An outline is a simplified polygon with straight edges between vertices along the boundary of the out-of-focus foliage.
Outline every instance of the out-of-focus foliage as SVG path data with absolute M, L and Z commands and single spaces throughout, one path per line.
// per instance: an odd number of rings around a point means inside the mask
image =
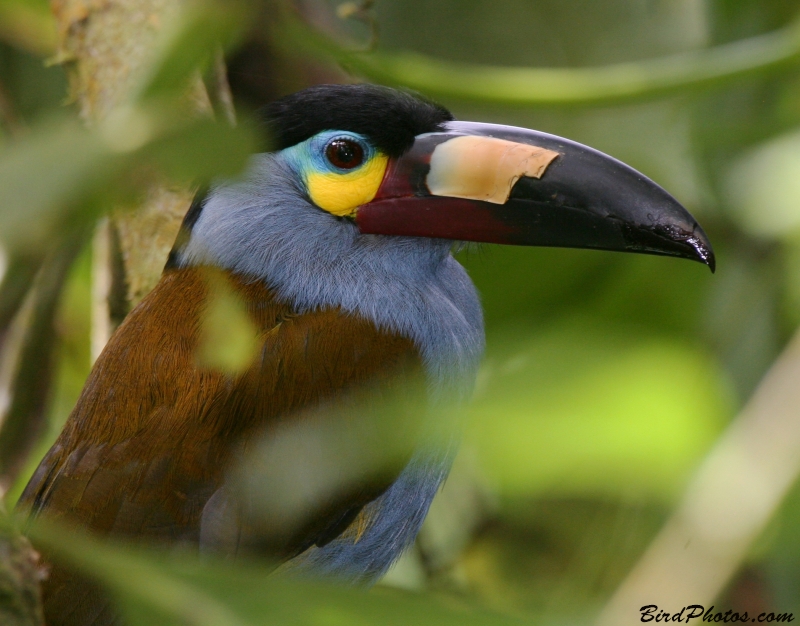
M 91 304 L 90 274 L 91 266 L 91 247 L 86 247 L 73 265 L 63 292 L 57 317 L 58 344 L 56 348 L 56 369 L 49 402 L 50 418 L 38 444 L 30 454 L 27 467 L 20 474 L 22 478 L 14 484 L 6 495 L 7 501 L 13 504 L 17 499 L 27 480 L 60 431 L 64 420 L 72 409 L 79 393 L 89 372 L 90 361 L 89 338 L 90 334 Z
M 257 331 L 247 314 L 244 304 L 227 284 L 224 277 L 213 271 L 208 271 L 206 277 L 209 287 L 209 303 L 202 322 L 200 334 L 200 344 L 195 357 L 202 366 L 228 372 L 234 375 L 245 371 L 252 363 L 257 351 Z
M 800 82 L 796 1 L 784 0 L 439 0 L 378 0 L 374 10 L 381 56 L 361 55 L 352 68 L 419 87 L 431 83 L 418 56 L 458 65 L 463 74 L 432 90 L 461 118 L 521 125 L 571 137 L 625 160 L 667 188 L 697 216 L 716 247 L 719 271 L 712 278 L 702 266 L 672 259 L 580 251 L 469 247 L 459 255 L 482 294 L 489 344 L 464 439 L 470 462 L 458 463 L 415 548 L 388 579 L 397 584 L 438 591 L 420 598 L 385 590 L 368 594 L 268 578 L 265 566 L 194 562 L 190 557 L 131 552 L 43 528 L 35 537 L 108 584 L 122 600 L 134 624 L 359 624 L 500 624 L 514 621 L 475 610 L 478 605 L 538 623 L 589 622 L 620 583 L 669 514 L 692 473 L 800 322 Z M 10 259 L 23 252 L 42 258 L 64 238 L 112 206 L 133 203 L 144 184 L 155 176 L 184 181 L 234 174 L 257 141 L 247 122 L 237 128 L 185 116 L 179 104 L 184 82 L 210 59 L 218 41 L 230 47 L 232 86 L 240 114 L 257 103 L 254 77 L 262 76 L 270 95 L 332 75 L 282 33 L 277 5 L 199 4 L 166 32 L 151 66 L 125 105 L 88 131 L 74 120 L 62 67 L 44 65 L 56 41 L 46 3 L 3 0 L 0 7 L 0 240 Z M 719 604 L 800 613 L 800 492 L 794 491 Z M 90 254 L 88 247 L 74 266 L 57 315 L 57 372 L 49 403 L 47 431 L 7 500 L 12 501 L 63 423 L 88 373 Z M 480 100 L 492 83 L 492 67 L 471 73 L 472 65 L 522 67 L 525 80 L 568 76 L 572 96 L 549 99 L 548 82 L 529 85 L 533 91 Z M 303 19 L 333 38 L 370 39 L 364 24 L 335 18 L 335 1 L 299 2 Z M 736 80 L 719 81 L 708 70 L 730 69 Z M 536 100 L 545 106 L 500 106 L 497 102 Z M 668 89 L 642 73 L 657 67 Z M 612 93 L 607 77 L 625 83 L 627 91 Z M 243 58 L 238 51 L 259 50 L 262 58 Z M 590 69 L 609 65 L 617 74 Z
M 40 56 L 52 55 L 55 51 L 57 34 L 49 3 L 44 0 L 4 0 L 0 5 L 0 37 L 7 44 L 20 51 L 25 51 Z
M 668 501 L 680 491 L 696 460 L 708 447 L 730 413 L 717 364 L 706 354 L 680 342 L 646 335 L 632 338 L 629 329 L 597 324 L 586 324 L 573 318 L 521 342 L 519 333 L 507 328 L 505 337 L 498 336 L 486 362 L 471 413 L 473 425 L 468 438 L 480 451 L 485 470 L 498 482 L 501 493 L 535 496 L 554 491 L 565 497 L 579 496 L 612 497 L 623 491 L 631 494 L 641 492 L 654 501 Z
M 106 207 L 135 197 L 153 170 L 179 181 L 206 180 L 216 175 L 233 175 L 242 167 L 244 160 L 257 147 L 248 128 L 232 128 L 203 119 L 189 118 L 182 103 L 189 79 L 208 62 L 217 42 L 230 40 L 241 27 L 244 17 L 241 5 L 224 5 L 213 3 L 194 3 L 162 27 L 163 33 L 147 71 L 142 73 L 127 102 L 120 105 L 94 128 L 86 130 L 57 110 L 15 140 L 13 146 L 0 155 L 0 187 L 4 191 L 5 203 L 0 215 L 0 236 L 6 248 L 42 247 L 67 226 L 95 216 Z
M 755 148 L 743 155 L 741 159 L 731 167 L 726 185 L 727 197 L 743 229 L 758 236 L 780 239 L 790 239 L 800 230 L 800 214 L 797 209 L 797 199 L 800 195 L 800 131 L 794 131 L 779 136 Z
M 12 250 L 34 246 L 42 247 L 58 233 L 94 216 L 107 204 L 130 200 L 147 178 L 146 168 L 153 168 L 179 180 L 205 179 L 215 175 L 234 175 L 255 146 L 248 133 L 204 120 L 184 123 L 169 110 L 153 110 L 143 107 L 119 110 L 93 132 L 82 129 L 73 121 L 47 121 L 14 144 L 14 148 L 0 157 L 0 184 L 8 194 L 4 210 L 0 215 L 0 228 L 5 246 Z M 76 208 L 65 212 L 64 206 Z
M 0 555 L 2 555 L 3 565 L 0 569 L 0 622 L 6 626 L 38 626 L 42 620 L 39 583 L 45 572 L 39 568 L 36 558 L 37 556 L 27 539 L 10 522 L 4 504 L 0 508 Z
M 482 294 L 487 319 L 488 351 L 468 439 L 501 496 L 501 506 L 442 582 L 454 575 L 496 606 L 516 607 L 555 618 L 590 614 L 625 574 L 727 419 L 754 387 L 798 321 L 798 256 L 791 222 L 800 212 L 790 145 L 800 123 L 800 73 L 789 70 L 758 75 L 717 90 L 679 90 L 675 98 L 595 109 L 520 108 L 504 109 L 445 99 L 459 118 L 511 123 L 569 136 L 623 159 L 659 182 L 686 204 L 708 231 L 718 254 L 719 270 L 713 278 L 695 266 L 664 259 L 572 251 L 494 248 L 469 251 L 461 256 Z M 662 58 L 769 33 L 797 19 L 797 5 L 790 2 L 580 2 L 428 3 L 412 1 L 377 5 L 383 49 L 415 52 L 459 63 L 570 68 Z M 793 504 L 788 504 L 772 532 L 767 534 L 725 601 L 793 611 L 799 581 L 791 538 Z M 777 573 L 770 555 L 780 555 Z
M 288 45 L 299 45 L 331 55 L 344 65 L 373 80 L 417 89 L 432 95 L 506 105 L 598 105 L 637 100 L 688 92 L 694 89 L 727 82 L 800 64 L 800 20 L 780 31 L 705 50 L 694 50 L 657 59 L 634 62 L 624 61 L 593 68 L 540 68 L 493 66 L 478 63 L 464 64 L 451 59 L 434 58 L 415 52 L 382 53 L 371 50 L 368 54 L 345 50 L 323 37 L 306 32 L 290 22 Z M 690 32 L 697 27 L 695 15 L 683 14 Z M 656 9 L 671 18 L 668 10 Z M 476 24 L 487 23 L 477 19 Z
M 519 621 L 470 606 L 467 601 L 455 602 L 433 596 L 421 598 L 389 590 L 382 590 L 369 594 L 340 587 L 269 577 L 270 571 L 261 564 L 245 563 L 232 564 L 208 558 L 200 561 L 190 554 L 175 553 L 166 557 L 148 551 L 105 545 L 75 530 L 68 541 L 63 541 L 64 529 L 40 523 L 32 531 L 33 538 L 53 552 L 67 558 L 85 573 L 104 581 L 126 608 L 126 615 L 132 626 L 174 625 L 193 624 L 200 626 L 246 626 L 271 623 L 288 623 L 306 626 L 334 626 L 351 624 L 422 625 L 511 626 Z

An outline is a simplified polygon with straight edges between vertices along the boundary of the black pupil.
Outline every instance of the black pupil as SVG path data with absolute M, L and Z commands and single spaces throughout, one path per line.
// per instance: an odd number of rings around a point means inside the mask
M 326 155 L 329 161 L 335 166 L 342 169 L 351 169 L 360 165 L 363 161 L 364 156 L 362 146 L 358 143 L 354 141 L 345 139 L 335 139 L 328 144 L 326 151 Z

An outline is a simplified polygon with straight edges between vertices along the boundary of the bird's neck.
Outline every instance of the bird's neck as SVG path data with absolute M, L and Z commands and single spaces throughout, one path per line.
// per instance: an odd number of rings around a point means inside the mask
M 277 297 L 303 312 L 333 307 L 370 320 L 378 327 L 410 338 L 419 348 L 433 384 L 445 388 L 470 386 L 484 346 L 483 319 L 477 292 L 465 271 L 450 253 L 451 242 L 423 238 L 362 235 L 351 220 L 336 218 L 307 203 L 291 170 L 272 154 L 255 156 L 244 179 L 230 185 L 220 185 L 209 195 L 178 261 L 183 266 L 210 264 L 266 284 Z

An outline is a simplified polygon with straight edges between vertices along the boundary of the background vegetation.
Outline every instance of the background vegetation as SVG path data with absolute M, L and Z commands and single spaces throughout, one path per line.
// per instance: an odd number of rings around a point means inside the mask
M 459 459 L 416 544 L 378 589 L 365 593 L 268 578 L 257 564 L 196 563 L 189 555 L 154 556 L 46 525 L 31 530 L 33 540 L 103 580 L 121 598 L 132 624 L 500 624 L 635 623 L 644 604 L 659 604 L 669 612 L 697 603 L 750 612 L 800 612 L 800 492 L 794 483 L 800 451 L 800 375 L 790 341 L 800 317 L 800 15 L 790 0 L 392 0 L 340 4 L 318 0 L 287 3 L 138 3 L 142 26 L 93 31 L 90 24 L 126 2 L 46 1 L 2 0 L 0 8 L 0 229 L 4 273 L 0 291 L 0 340 L 5 360 L 0 375 L 0 472 L 8 510 L 66 419 L 104 335 L 96 327 L 119 318 L 147 287 L 131 287 L 138 272 L 121 207 L 151 206 L 162 191 L 183 208 L 192 181 L 234 173 L 262 141 L 253 112 L 270 99 L 314 83 L 367 79 L 419 89 L 451 108 L 458 118 L 520 125 L 570 137 L 628 162 L 672 192 L 704 226 L 717 252 L 717 274 L 676 259 L 570 250 L 468 247 L 459 254 L 483 296 L 489 345 Z M 18 600 L 34 569 L 14 566 L 0 589 L 10 623 L 35 623 L 34 602 Z M 104 48 L 89 36 L 126 39 L 142 58 L 126 76 L 102 74 Z M 115 253 L 124 262 L 122 295 L 97 286 L 104 268 Z M 118 249 L 108 252 L 103 235 L 91 235 L 97 218 L 113 209 Z M 9 544 L 26 564 L 25 545 L 8 522 Z M 200 70 L 209 98 L 186 98 Z M 224 48 L 230 92 L 219 66 Z M 229 125 L 231 93 L 239 123 Z

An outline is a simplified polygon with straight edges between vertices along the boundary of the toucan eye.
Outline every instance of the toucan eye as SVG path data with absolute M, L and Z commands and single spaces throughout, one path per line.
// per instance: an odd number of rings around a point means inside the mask
M 362 164 L 364 160 L 364 148 L 356 141 L 344 138 L 336 138 L 327 145 L 325 152 L 326 157 L 331 164 L 340 169 L 352 169 Z

